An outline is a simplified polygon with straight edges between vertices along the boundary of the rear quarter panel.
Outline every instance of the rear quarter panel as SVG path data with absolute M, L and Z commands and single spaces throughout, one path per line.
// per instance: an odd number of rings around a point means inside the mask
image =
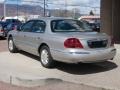
M 66 38 L 67 37 L 63 37 L 59 35 L 52 33 L 54 34 L 46 34 L 44 37 L 43 42 L 47 44 L 51 50 L 64 50 L 64 42 Z

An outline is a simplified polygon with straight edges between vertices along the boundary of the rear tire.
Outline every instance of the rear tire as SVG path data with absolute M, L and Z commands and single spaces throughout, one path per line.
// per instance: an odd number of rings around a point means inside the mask
M 40 60 L 43 67 L 47 68 L 51 68 L 55 65 L 55 61 L 53 59 L 51 55 L 50 50 L 47 46 L 42 46 L 42 48 L 40 50 Z
M 11 36 L 8 40 L 8 48 L 11 53 L 17 53 L 18 51 L 18 50 L 13 41 L 13 38 Z

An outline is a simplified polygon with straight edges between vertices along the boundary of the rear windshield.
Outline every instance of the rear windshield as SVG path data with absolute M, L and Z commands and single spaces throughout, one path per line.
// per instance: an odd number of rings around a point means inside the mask
M 68 19 L 65 19 L 61 20 L 55 20 L 51 21 L 51 28 L 53 32 L 91 32 L 92 30 L 90 26 L 88 25 L 90 24 L 85 23 L 87 22 L 81 21 Z

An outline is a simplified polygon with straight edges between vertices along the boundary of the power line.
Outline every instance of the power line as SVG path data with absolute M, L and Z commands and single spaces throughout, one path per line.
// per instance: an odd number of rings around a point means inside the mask
M 45 3 L 46 5 L 46 0 L 44 0 L 44 18 L 46 15 L 46 6 Z

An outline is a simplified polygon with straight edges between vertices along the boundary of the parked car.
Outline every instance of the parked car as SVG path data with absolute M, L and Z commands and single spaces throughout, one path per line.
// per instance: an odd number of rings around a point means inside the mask
M 100 23 L 94 22 L 96 23 L 89 23 L 89 24 L 93 30 L 93 31 L 100 32 Z
M 4 29 L 5 25 L 5 22 L 0 22 L 0 37 L 1 37 L 5 38 L 6 36 Z
M 89 22 L 84 20 L 83 21 L 89 25 L 92 29 L 92 30 L 96 32 L 100 32 L 100 21 L 93 22 Z
M 101 33 L 94 32 L 87 24 L 82 21 L 75 20 L 71 19 L 59 18 L 40 18 L 42 19 L 37 19 L 28 21 L 15 31 L 10 31 L 8 35 L 8 47 L 10 52 L 14 53 L 18 51 L 18 50 L 22 50 L 38 56 L 39 56 L 41 63 L 44 67 L 48 68 L 52 67 L 55 63 L 55 61 L 58 61 L 68 63 L 78 63 L 80 62 L 87 63 L 102 62 L 108 60 L 112 60 L 114 57 L 116 53 L 116 48 L 115 50 L 114 45 L 111 40 L 111 39 L 108 35 Z
M 22 25 L 22 23 L 10 23 L 4 27 L 4 31 L 6 36 L 7 36 L 8 32 L 12 30 L 16 30 L 17 28 L 18 27 Z
M 12 23 L 17 24 L 21 23 L 21 21 L 17 19 L 6 19 L 5 21 L 7 24 Z
M 22 24 L 18 19 L 7 19 L 3 22 L 2 20 L 0 23 L 0 36 L 2 37 L 6 37 L 8 32 L 11 30 L 16 30 L 14 29 Z

